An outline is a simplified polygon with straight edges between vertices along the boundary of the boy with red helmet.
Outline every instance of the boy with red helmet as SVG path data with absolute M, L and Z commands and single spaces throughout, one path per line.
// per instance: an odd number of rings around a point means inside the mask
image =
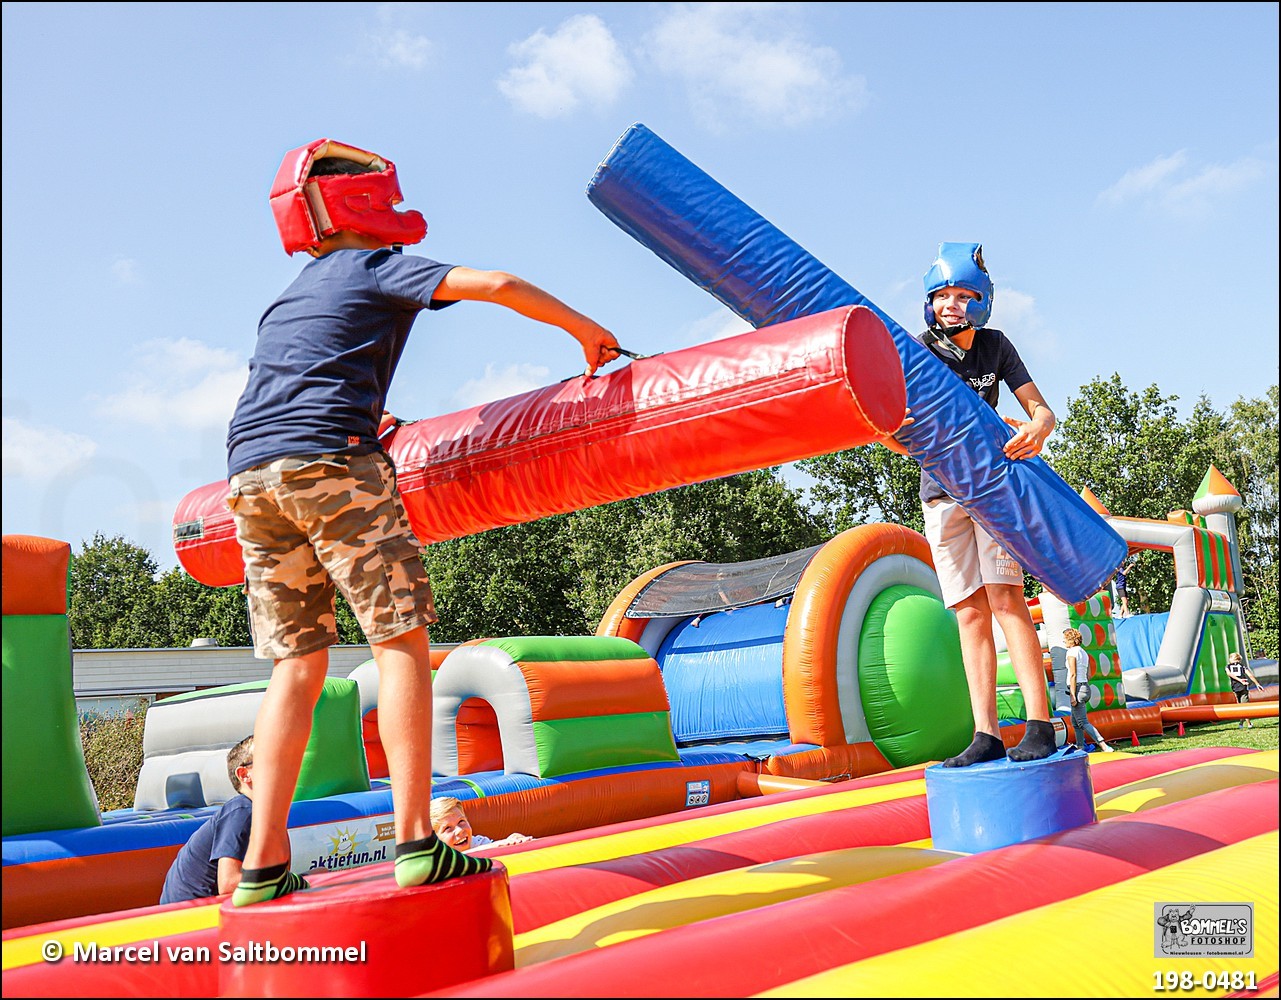
M 364 630 L 380 672 L 379 727 L 388 758 L 395 807 L 396 881 L 405 888 L 489 870 L 491 862 L 459 853 L 438 840 L 430 824 L 431 695 L 428 626 L 437 620 L 430 585 L 396 487 L 395 471 L 377 439 L 388 390 L 416 315 L 463 300 L 491 301 L 570 333 L 582 346 L 589 374 L 620 355 L 613 334 L 531 283 L 504 272 L 475 270 L 400 254 L 401 245 L 423 240 L 427 226 L 419 212 L 399 212 L 400 190 L 393 163 L 365 150 L 323 139 L 288 153 L 274 182 L 270 201 L 283 244 L 289 254 L 304 250 L 314 258 L 263 315 L 246 385 L 227 433 L 231 508 L 243 554 L 256 655 L 276 662 L 255 726 L 259 771 L 251 831 L 235 906 L 265 901 L 307 886 L 291 871 L 287 816 L 336 632 L 333 605 L 335 587 L 344 593 Z

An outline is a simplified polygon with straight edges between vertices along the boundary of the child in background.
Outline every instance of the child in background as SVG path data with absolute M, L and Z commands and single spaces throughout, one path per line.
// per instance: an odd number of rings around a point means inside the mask
M 503 846 L 525 842 L 536 839 L 519 833 L 514 833 L 499 841 L 474 833 L 460 801 L 452 797 L 441 797 L 432 799 L 431 810 L 431 821 L 433 829 L 441 841 L 459 851 L 466 852 L 474 848 L 490 846 Z
M 160 900 L 163 904 L 224 894 L 233 891 L 240 881 L 243 861 L 248 843 L 252 812 L 254 752 L 253 735 L 237 743 L 228 753 L 227 764 L 228 775 L 237 794 L 223 804 L 215 815 L 201 826 L 179 852 L 167 874 Z
M 1249 702 L 1247 679 L 1253 682 L 1258 690 L 1262 691 L 1263 687 L 1256 676 L 1245 662 L 1241 653 L 1235 651 L 1229 655 L 1227 671 L 1233 692 L 1239 704 Z M 1247 718 L 1238 724 L 1238 728 L 1252 728 L 1252 721 Z
M 1068 628 L 1063 632 L 1067 653 L 1067 682 L 1072 708 L 1071 716 L 1078 740 L 1083 744 L 1087 736 L 1095 741 L 1099 749 L 1106 753 L 1113 753 L 1113 748 L 1109 745 L 1095 726 L 1087 720 L 1090 697 L 1089 672 L 1089 659 L 1082 646 L 1083 636 L 1077 628 Z

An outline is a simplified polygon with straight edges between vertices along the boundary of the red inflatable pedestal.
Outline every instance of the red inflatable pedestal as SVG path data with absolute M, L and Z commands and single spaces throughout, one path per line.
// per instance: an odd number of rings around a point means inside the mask
M 489 873 L 413 889 L 399 889 L 390 873 L 328 885 L 292 894 L 275 901 L 239 908 L 225 902 L 220 910 L 219 959 L 219 995 L 233 997 L 364 997 L 411 996 L 513 969 L 512 920 L 506 870 L 498 862 Z

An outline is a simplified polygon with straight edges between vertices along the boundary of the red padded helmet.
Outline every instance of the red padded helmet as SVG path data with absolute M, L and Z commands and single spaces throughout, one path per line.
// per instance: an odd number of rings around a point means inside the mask
M 316 247 L 324 237 L 343 230 L 357 232 L 389 243 L 414 244 L 426 236 L 427 225 L 421 213 L 416 211 L 397 212 L 393 207 L 403 201 L 393 162 L 370 152 L 327 139 L 320 139 L 287 153 L 271 188 L 270 203 L 285 250 L 290 254 Z M 309 177 L 314 161 L 330 157 L 349 159 L 372 168 L 371 172 Z

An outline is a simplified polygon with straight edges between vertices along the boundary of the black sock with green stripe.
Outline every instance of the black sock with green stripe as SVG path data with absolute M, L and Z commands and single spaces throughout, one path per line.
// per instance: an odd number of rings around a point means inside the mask
M 289 869 L 289 862 L 261 869 L 242 869 L 241 879 L 232 896 L 232 904 L 238 907 L 262 902 L 281 897 L 301 889 L 309 888 L 309 883 L 301 876 L 292 873 Z
M 397 883 L 403 888 L 439 883 L 450 879 L 488 872 L 492 867 L 492 861 L 487 858 L 471 857 L 448 846 L 433 834 L 429 837 L 396 845 L 394 870 Z

